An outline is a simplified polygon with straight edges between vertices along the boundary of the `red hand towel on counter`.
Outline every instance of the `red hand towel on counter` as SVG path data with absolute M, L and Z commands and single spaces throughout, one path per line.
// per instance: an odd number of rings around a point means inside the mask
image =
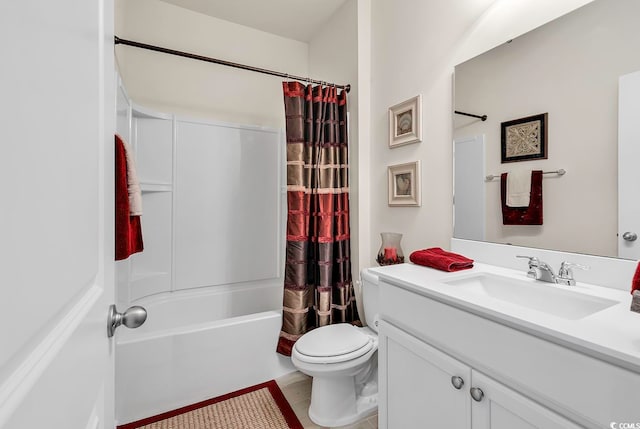
M 532 170 L 531 185 L 530 202 L 528 207 L 509 207 L 506 203 L 506 193 L 507 173 L 501 173 L 501 200 L 503 223 L 505 225 L 543 225 L 543 217 L 542 180 L 543 176 L 541 170 Z
M 127 258 L 132 254 L 143 251 L 142 233 L 140 220 L 140 216 L 130 216 L 130 210 L 127 172 L 127 165 L 124 145 L 119 136 L 115 136 L 115 260 L 122 260 Z
M 416 264 L 450 272 L 473 268 L 473 260 L 458 254 L 446 251 L 440 248 L 435 247 L 426 249 L 414 251 L 410 256 L 410 261 Z

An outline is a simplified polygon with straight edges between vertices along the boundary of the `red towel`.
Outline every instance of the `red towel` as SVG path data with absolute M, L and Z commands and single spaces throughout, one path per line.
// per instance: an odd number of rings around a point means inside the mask
M 116 135 L 115 138 L 115 260 L 122 260 L 127 258 L 132 254 L 143 251 L 143 243 L 140 216 L 130 216 L 126 158 L 124 145 L 120 137 Z
M 634 292 L 635 291 L 637 290 L 640 291 L 640 262 L 639 262 L 632 280 L 631 291 L 632 296 Z
M 432 248 L 414 251 L 410 256 L 410 261 L 416 264 L 450 272 L 473 268 L 473 260 L 461 255 L 443 250 L 442 248 Z
M 503 222 L 504 225 L 543 225 L 542 173 L 541 169 L 532 171 L 531 184 L 530 202 L 528 207 L 509 207 L 506 203 L 506 191 L 507 173 L 501 173 L 501 199 Z

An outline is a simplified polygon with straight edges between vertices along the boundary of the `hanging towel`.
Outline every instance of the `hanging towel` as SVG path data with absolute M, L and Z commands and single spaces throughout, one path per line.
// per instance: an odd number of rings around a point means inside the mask
M 410 261 L 416 264 L 450 272 L 473 268 L 473 260 L 458 254 L 446 251 L 440 248 L 435 247 L 426 249 L 414 251 L 410 256 Z
M 503 222 L 504 225 L 543 225 L 543 219 L 542 176 L 542 170 L 533 170 L 531 174 L 530 199 L 529 203 L 527 207 L 509 207 L 506 202 L 507 173 L 501 173 L 501 199 Z
M 119 136 L 115 135 L 122 143 L 125 150 L 127 174 L 127 186 L 129 202 L 130 216 L 142 216 L 142 194 L 140 185 L 137 174 L 135 159 L 132 148 L 130 146 L 126 141 Z
M 115 137 L 115 260 L 124 260 L 132 254 L 143 251 L 143 246 L 141 224 L 139 215 L 131 215 L 127 159 L 125 145 L 122 139 L 117 134 Z
M 531 186 L 531 179 L 532 175 L 530 170 L 522 170 L 524 171 L 512 172 L 507 172 L 506 197 L 506 203 L 508 207 L 528 207 L 530 202 Z

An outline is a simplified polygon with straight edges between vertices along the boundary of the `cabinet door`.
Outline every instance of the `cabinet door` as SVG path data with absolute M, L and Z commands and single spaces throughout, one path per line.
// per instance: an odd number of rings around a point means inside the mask
M 379 335 L 380 387 L 379 424 L 381 428 L 397 429 L 442 428 L 465 429 L 471 427 L 471 400 L 468 390 L 472 369 L 388 323 L 381 321 Z M 460 377 L 464 383 L 458 390 L 453 384 L 452 377 Z
M 538 428 L 551 429 L 580 429 L 580 427 L 548 409 L 478 372 L 473 370 L 472 377 L 472 387 L 481 389 L 483 396 L 479 401 L 472 400 L 472 429 L 534 429 Z

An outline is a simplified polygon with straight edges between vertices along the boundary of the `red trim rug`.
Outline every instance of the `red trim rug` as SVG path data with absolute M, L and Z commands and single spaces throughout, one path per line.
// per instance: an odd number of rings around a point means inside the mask
M 267 382 L 230 393 L 211 399 L 120 426 L 117 429 L 304 429 L 275 381 L 271 380 Z

